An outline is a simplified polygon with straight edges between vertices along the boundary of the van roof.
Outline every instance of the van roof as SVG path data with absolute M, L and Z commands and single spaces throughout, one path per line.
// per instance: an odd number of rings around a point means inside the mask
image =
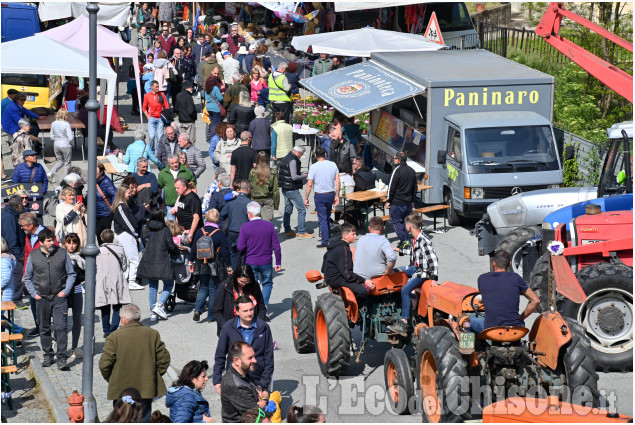
M 522 126 L 534 126 L 551 125 L 548 119 L 537 113 L 529 111 L 498 111 L 494 112 L 485 112 L 467 113 L 451 114 L 444 117 L 450 121 L 465 128 L 487 128 L 500 127 L 504 128 Z
M 442 50 L 427 52 L 389 52 L 371 53 L 371 59 L 404 76 L 419 84 L 429 87 L 468 86 L 494 86 L 540 84 L 551 84 L 555 81 L 554 77 L 482 49 L 471 50 Z

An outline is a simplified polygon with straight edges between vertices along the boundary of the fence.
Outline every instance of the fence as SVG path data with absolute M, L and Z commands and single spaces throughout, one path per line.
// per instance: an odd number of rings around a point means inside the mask
M 601 162 L 609 143 L 595 143 L 579 137 L 564 130 L 554 127 L 554 133 L 556 138 L 556 142 L 561 153 L 564 152 L 565 147 L 569 145 L 573 146 L 578 167 L 578 176 L 577 187 L 583 187 L 594 186 L 598 184 Z
M 514 50 L 520 50 L 526 53 L 534 53 L 540 55 L 543 60 L 550 63 L 563 64 L 569 62 L 568 58 L 544 40 L 544 38 L 536 34 L 533 30 L 512 28 L 493 25 L 483 22 L 475 21 L 476 31 L 480 40 L 481 47 L 492 52 L 504 57 L 508 57 L 508 53 Z M 615 47 L 615 53 L 614 65 L 623 64 L 632 66 L 633 60 L 632 53 L 619 47 Z M 595 43 L 592 53 L 602 58 L 601 48 L 601 43 L 597 42 L 603 38 L 593 34 L 592 39 Z M 572 35 L 565 37 L 579 46 L 588 41 L 585 37 Z

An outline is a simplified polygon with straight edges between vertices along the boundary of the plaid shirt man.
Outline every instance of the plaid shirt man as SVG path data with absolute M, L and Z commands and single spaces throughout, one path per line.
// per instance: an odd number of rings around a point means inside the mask
M 438 259 L 433 244 L 424 233 L 425 232 L 421 231 L 414 241 L 414 250 L 411 244 L 405 244 L 400 249 L 399 253 L 401 256 L 406 255 L 410 255 L 410 265 L 414 265 L 418 270 L 412 275 L 412 278 L 420 278 L 438 280 Z

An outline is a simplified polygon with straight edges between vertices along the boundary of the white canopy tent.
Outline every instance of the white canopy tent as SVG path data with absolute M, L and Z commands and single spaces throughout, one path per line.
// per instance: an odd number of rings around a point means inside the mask
M 406 5 L 414 4 L 413 0 L 409 1 L 407 0 L 399 1 L 372 0 L 370 1 L 365 1 L 343 2 L 337 1 L 334 3 L 335 7 L 335 12 L 343 12 L 350 11 L 371 9 L 376 8 L 385 8 Z
M 138 51 L 136 47 L 125 42 L 116 34 L 100 25 L 97 25 L 97 55 L 105 57 L 128 57 L 132 58 L 135 75 L 139 105 L 142 105 L 140 81 L 139 72 Z M 82 15 L 74 20 L 66 24 L 35 35 L 42 36 L 54 39 L 64 44 L 86 52 L 89 50 L 89 20 L 87 16 Z M 112 103 L 109 99 L 108 110 L 108 121 L 110 124 L 110 115 L 112 111 Z M 143 125 L 143 114 L 140 114 L 140 121 Z M 104 155 L 106 148 L 107 145 L 104 145 Z
M 34 74 L 72 76 L 89 77 L 89 53 L 65 45 L 59 42 L 46 37 L 31 36 L 13 41 L 2 43 L 0 72 L 5 73 Z M 116 75 L 105 58 L 97 57 L 97 77 L 107 82 L 108 103 L 107 122 L 107 127 L 110 128 L 116 81 Z M 108 131 L 106 135 L 105 146 L 108 145 Z
M 65 1 L 61 2 L 50 1 L 46 2 L 40 2 L 38 9 L 39 18 L 43 22 L 51 20 L 68 18 L 69 17 L 77 17 L 83 15 L 88 16 L 86 8 L 88 2 L 71 2 Z M 130 3 L 126 2 L 115 2 L 111 3 L 99 2 L 98 5 L 100 9 L 97 15 L 97 20 L 99 25 L 126 26 L 130 12 Z
M 313 53 L 325 53 L 334 55 L 370 57 L 371 52 L 389 52 L 436 51 L 446 46 L 431 41 L 420 35 L 378 29 L 367 27 L 359 29 L 340 31 L 293 37 L 291 45 L 297 50 L 306 51 L 311 47 Z

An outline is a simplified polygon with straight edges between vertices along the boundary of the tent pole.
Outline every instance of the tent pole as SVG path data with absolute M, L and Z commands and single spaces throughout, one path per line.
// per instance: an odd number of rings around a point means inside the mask
M 115 63 L 116 83 L 116 97 L 117 111 L 119 111 L 119 103 L 118 105 L 119 97 L 118 86 L 119 80 L 118 82 L 119 72 L 119 57 L 118 57 L 116 58 L 115 59 Z
M 93 313 L 95 306 L 96 256 L 100 253 L 96 243 L 96 190 L 88 190 L 87 197 L 87 209 L 88 213 L 87 234 L 92 236 L 87 239 L 87 244 L 82 251 L 86 258 L 85 295 L 85 311 L 89 319 L 84 322 L 84 351 L 82 375 L 82 393 L 84 397 L 84 404 L 85 422 L 90 423 L 99 422 L 96 401 L 93 394 L 93 387 L 94 327 Z M 89 99 L 85 106 L 88 111 L 88 187 L 95 188 L 97 183 L 96 179 L 97 159 L 97 112 L 99 108 L 99 103 L 96 99 L 97 75 L 97 13 L 100 7 L 94 3 L 88 3 L 86 7 L 89 14 Z

